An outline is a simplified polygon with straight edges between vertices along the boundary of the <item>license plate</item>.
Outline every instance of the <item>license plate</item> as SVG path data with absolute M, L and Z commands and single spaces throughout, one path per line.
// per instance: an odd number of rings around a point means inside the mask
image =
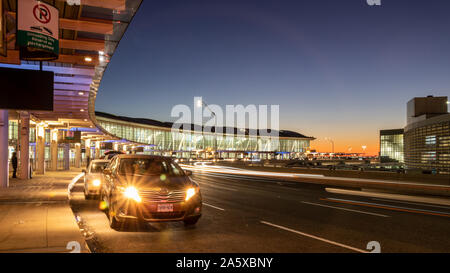
M 157 212 L 173 212 L 173 204 L 158 204 L 157 208 Z

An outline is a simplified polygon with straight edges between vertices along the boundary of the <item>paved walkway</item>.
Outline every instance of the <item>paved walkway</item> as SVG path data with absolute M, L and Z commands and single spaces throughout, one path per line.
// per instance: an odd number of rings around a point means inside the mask
M 72 181 L 74 177 L 80 174 L 80 170 L 48 172 L 44 175 L 37 175 L 29 180 L 10 179 L 10 187 L 5 189 L 0 189 L 0 252 L 70 252 L 77 249 L 78 243 L 80 252 L 88 252 L 85 242 L 69 204 L 67 187 Z

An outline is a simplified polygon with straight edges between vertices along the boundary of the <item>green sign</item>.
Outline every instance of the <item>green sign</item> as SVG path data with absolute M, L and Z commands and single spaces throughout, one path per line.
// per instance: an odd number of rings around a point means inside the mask
M 20 30 L 19 29 L 17 38 L 18 40 L 18 45 L 21 47 L 26 47 L 40 49 L 54 53 L 57 56 L 59 53 L 59 41 L 51 37 L 41 34 L 29 31 L 24 31 Z

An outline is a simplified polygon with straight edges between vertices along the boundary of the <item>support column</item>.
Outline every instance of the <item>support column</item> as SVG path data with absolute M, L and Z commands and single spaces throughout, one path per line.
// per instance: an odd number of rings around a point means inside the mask
M 51 168 L 49 168 L 53 171 L 57 171 L 58 157 L 58 131 L 59 130 L 55 129 L 51 131 L 51 141 L 50 148 L 51 164 Z
M 101 142 L 97 141 L 95 143 L 95 159 L 99 159 L 100 157 L 100 143 Z
M 64 157 L 64 170 L 69 170 L 70 168 L 70 145 L 69 143 L 65 143 L 64 146 L 63 159 Z
M 19 166 L 18 179 L 30 179 L 30 166 L 29 147 L 30 117 L 29 113 L 25 112 L 21 112 L 20 115 L 20 147 Z
M 7 188 L 9 184 L 9 179 L 8 148 L 8 131 L 9 121 L 8 110 L 0 110 L 0 188 Z
M 91 151 L 90 147 L 91 145 L 91 141 L 90 139 L 86 139 L 85 142 L 85 152 L 86 162 L 87 166 L 85 167 L 88 167 L 89 163 L 92 158 L 91 157 Z
M 44 174 L 45 170 L 45 128 L 43 125 L 39 125 L 37 126 L 36 127 L 36 133 L 37 131 L 36 138 L 36 160 L 37 158 L 36 173 L 39 174 Z
M 75 146 L 75 168 L 80 168 L 81 166 L 81 143 L 76 143 Z

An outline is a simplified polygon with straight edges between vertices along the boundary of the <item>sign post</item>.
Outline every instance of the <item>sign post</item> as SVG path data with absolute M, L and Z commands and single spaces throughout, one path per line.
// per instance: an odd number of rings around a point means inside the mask
M 32 0 L 18 0 L 17 41 L 20 50 L 20 59 L 26 60 L 45 61 L 57 59 L 59 54 L 59 10 L 51 5 L 40 1 Z
M 2 56 L 6 56 L 6 51 L 7 47 L 6 40 L 6 24 L 3 13 L 3 1 L 0 1 L 0 55 Z

